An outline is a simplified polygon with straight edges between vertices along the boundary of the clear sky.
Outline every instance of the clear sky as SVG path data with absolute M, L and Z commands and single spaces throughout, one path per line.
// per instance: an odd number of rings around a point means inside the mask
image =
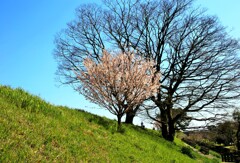
M 54 47 L 54 35 L 62 29 L 66 27 L 66 23 L 73 19 L 75 15 L 75 8 L 84 3 L 95 2 L 99 3 L 100 0 L 91 1 L 85 0 L 0 0 L 0 85 L 8 85 L 14 88 L 20 87 L 33 94 L 38 95 L 50 103 L 58 105 L 65 105 L 74 108 L 80 108 L 97 114 L 115 118 L 106 111 L 102 109 L 98 109 L 93 105 L 88 102 L 80 95 L 76 92 L 73 91 L 71 87 L 65 86 L 58 87 L 59 83 L 57 83 L 55 73 L 57 66 L 52 54 Z M 234 37 L 240 38 L 240 0 L 197 0 L 196 4 L 200 5 L 208 9 L 208 13 L 214 15 L 218 16 L 220 21 L 224 26 L 228 26 L 228 31 L 232 30 L 231 33 Z

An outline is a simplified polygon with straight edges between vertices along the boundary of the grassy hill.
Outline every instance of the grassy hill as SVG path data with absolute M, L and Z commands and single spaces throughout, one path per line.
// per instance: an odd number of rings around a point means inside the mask
M 0 162 L 89 162 L 144 162 L 148 163 L 153 162 L 161 162 L 165 163 L 176 162 L 182 163 L 203 162 L 218 162 L 218 159 L 210 159 L 193 152 L 194 160 L 187 155 L 181 153 L 181 148 L 185 145 L 178 139 L 173 143 L 167 142 L 159 136 L 159 132 L 140 128 L 136 126 L 124 125 L 121 132 L 116 132 L 116 122 L 103 117 L 100 117 L 83 111 L 70 109 L 66 107 L 58 106 L 54 106 L 44 101 L 38 97 L 30 94 L 21 89 L 12 89 L 6 86 L 0 86 Z

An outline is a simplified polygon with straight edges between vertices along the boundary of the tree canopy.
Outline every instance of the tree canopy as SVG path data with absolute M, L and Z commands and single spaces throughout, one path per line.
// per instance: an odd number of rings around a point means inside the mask
M 124 114 L 130 112 L 141 103 L 148 98 L 156 95 L 158 91 L 160 85 L 159 81 L 160 77 L 160 72 L 156 73 L 154 66 L 156 64 L 152 61 L 147 61 L 143 58 L 139 56 L 135 56 L 133 52 L 123 53 L 111 54 L 105 50 L 104 52 L 101 61 L 97 63 L 93 60 L 89 58 L 84 59 L 84 63 L 85 69 L 81 70 L 73 70 L 81 84 L 75 89 L 79 92 L 92 102 L 97 104 L 105 108 L 113 114 L 117 116 L 119 126 L 121 123 L 121 119 Z

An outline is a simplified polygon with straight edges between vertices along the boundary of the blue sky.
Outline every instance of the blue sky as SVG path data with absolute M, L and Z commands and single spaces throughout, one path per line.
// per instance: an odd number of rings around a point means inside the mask
M 66 27 L 66 23 L 73 19 L 75 15 L 75 8 L 84 3 L 94 2 L 95 1 L 79 0 L 5 0 L 0 0 L 0 19 L 1 23 L 0 28 L 0 84 L 4 85 L 8 85 L 14 88 L 20 87 L 33 94 L 38 95 L 52 104 L 69 106 L 69 107 L 85 109 L 85 110 L 109 117 L 113 117 L 106 111 L 102 109 L 98 109 L 93 105 L 88 102 L 80 95 L 76 92 L 73 91 L 71 87 L 65 86 L 58 87 L 59 83 L 57 83 L 55 73 L 57 66 L 52 54 L 54 47 L 54 35 L 62 29 Z M 200 5 L 208 9 L 208 13 L 214 15 L 218 16 L 220 21 L 224 26 L 228 26 L 228 30 L 232 30 L 231 33 L 234 37 L 240 38 L 240 0 L 197 0 L 196 4 Z

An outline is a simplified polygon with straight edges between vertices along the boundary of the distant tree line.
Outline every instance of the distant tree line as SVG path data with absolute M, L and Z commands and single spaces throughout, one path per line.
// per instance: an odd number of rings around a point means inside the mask
M 230 152 L 230 150 L 226 148 L 226 150 L 224 147 L 232 146 L 233 147 L 235 146 L 236 148 L 230 148 L 235 151 L 240 150 L 239 145 L 239 141 L 240 139 L 239 134 L 240 130 L 239 132 L 240 122 L 239 124 L 240 112 L 236 109 L 233 113 L 232 117 L 228 120 L 223 121 L 214 125 L 209 126 L 205 129 L 185 132 L 187 136 L 183 138 L 183 140 L 192 146 L 196 147 L 196 145 L 202 146 L 206 146 L 208 148 L 216 151 L 221 153 Z

